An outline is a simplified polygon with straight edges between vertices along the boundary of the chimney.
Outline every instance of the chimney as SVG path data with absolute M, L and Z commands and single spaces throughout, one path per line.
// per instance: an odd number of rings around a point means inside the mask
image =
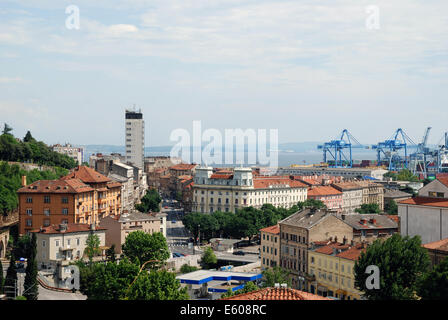
M 344 246 L 347 242 L 347 239 L 344 235 L 343 240 L 343 241 Z
M 282 283 L 281 286 L 281 288 L 286 289 L 287 288 L 287 284 L 286 283 Z
M 23 175 L 21 178 L 22 187 L 25 187 L 27 184 L 27 179 L 26 175 Z
M 342 214 L 341 216 L 342 220 L 345 220 L 346 216 L 346 214 Z
M 65 224 L 59 224 L 59 231 L 61 232 L 65 232 L 67 229 L 67 225 Z
M 354 246 L 355 243 L 353 239 L 351 241 L 351 246 Z
M 280 288 L 280 284 L 279 283 L 275 283 L 274 286 L 276 288 Z
M 372 218 L 370 220 L 371 225 L 372 224 L 376 224 L 376 219 Z
M 337 242 L 337 236 L 334 237 L 334 242 Z

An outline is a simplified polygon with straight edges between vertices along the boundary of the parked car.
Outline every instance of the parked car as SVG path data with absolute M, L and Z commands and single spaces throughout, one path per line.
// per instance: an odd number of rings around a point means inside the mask
M 172 253 L 172 254 L 174 258 L 179 257 L 180 257 L 180 254 L 175 252 Z
M 234 254 L 232 255 L 244 255 L 246 254 L 242 251 L 237 251 L 232 253 Z

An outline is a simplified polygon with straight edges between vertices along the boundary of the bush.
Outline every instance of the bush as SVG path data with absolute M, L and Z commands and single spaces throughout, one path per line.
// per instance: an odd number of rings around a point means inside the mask
M 187 264 L 186 264 L 182 265 L 182 266 L 180 270 L 182 274 L 183 272 L 183 274 L 193 272 L 199 270 L 199 268 L 194 266 L 191 266 Z

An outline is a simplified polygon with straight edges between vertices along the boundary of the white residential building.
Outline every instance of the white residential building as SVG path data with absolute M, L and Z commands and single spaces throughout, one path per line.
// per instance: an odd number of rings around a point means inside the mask
M 307 198 L 307 186 L 301 182 L 293 180 L 286 176 L 253 176 L 251 168 L 235 168 L 232 170 L 223 170 L 213 173 L 213 168 L 209 167 L 196 168 L 194 179 L 192 212 L 214 213 L 214 211 L 231 212 L 235 212 L 240 208 L 252 206 L 259 209 L 263 204 L 269 203 L 277 207 L 289 208 L 300 201 L 305 201 Z
M 64 154 L 70 157 L 76 161 L 78 165 L 82 165 L 82 164 L 84 160 L 84 148 L 82 147 L 73 147 L 72 145 L 68 144 L 63 145 L 57 144 L 52 146 L 52 150 L 59 153 Z
M 145 128 L 144 124 L 143 115 L 140 109 L 138 112 L 134 111 L 126 110 L 125 115 L 125 135 L 126 157 L 126 162 L 131 163 L 144 171 L 144 138 L 145 134 L 144 130 Z

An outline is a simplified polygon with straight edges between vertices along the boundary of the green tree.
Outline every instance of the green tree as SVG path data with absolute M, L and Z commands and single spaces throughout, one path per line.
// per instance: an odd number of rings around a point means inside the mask
M 87 294 L 89 300 L 117 300 L 124 299 L 129 286 L 137 275 L 139 271 L 139 267 L 126 259 L 122 259 L 119 264 L 114 262 L 100 263 L 94 263 L 92 273 L 94 276 L 90 283 L 87 284 Z
M 262 272 L 263 278 L 263 287 L 274 287 L 276 283 L 283 284 L 281 283 L 286 283 L 290 288 L 291 286 L 291 281 L 289 277 L 289 272 L 282 268 L 278 266 L 274 266 L 276 267 L 266 269 Z
M 419 178 L 413 174 L 412 173 L 409 169 L 403 169 L 397 173 L 397 180 L 400 181 L 407 181 L 414 182 L 419 181 Z
M 174 273 L 168 272 L 164 270 L 157 271 L 152 269 L 149 273 L 146 271 L 142 272 L 128 290 L 127 299 L 132 300 L 188 300 L 189 298 L 186 287 L 182 289 L 179 281 Z
M 448 258 L 445 259 L 422 277 L 420 285 L 419 284 L 418 294 L 422 299 L 427 300 L 444 300 L 448 298 Z
M 170 254 L 166 240 L 162 233 L 158 232 L 151 234 L 146 233 L 142 231 L 134 231 L 127 236 L 123 247 L 123 254 L 127 257 L 134 263 L 140 266 L 144 263 L 150 260 L 157 260 L 160 262 L 152 262 L 147 264 L 147 267 L 153 268 L 160 267 L 170 256 Z
M 429 260 L 427 252 L 421 245 L 421 241 L 419 236 L 411 237 L 403 237 L 398 234 L 394 234 L 393 236 L 384 241 L 379 239 L 375 241 L 361 254 L 354 267 L 355 277 L 355 285 L 359 290 L 364 292 L 366 297 L 370 300 L 400 300 L 415 299 L 418 282 L 419 277 L 426 272 L 429 264 Z M 370 274 L 366 273 L 367 267 L 373 265 L 379 267 L 379 275 L 380 289 L 368 289 L 366 286 L 366 281 Z
M 222 298 L 226 298 L 231 297 L 236 295 L 241 294 L 252 292 L 258 290 L 259 290 L 259 288 L 254 282 L 250 281 L 246 282 L 244 287 L 235 291 L 233 291 L 229 288 L 226 293 L 225 293 L 220 297 Z
M 10 262 L 5 279 L 4 284 L 4 291 L 8 297 L 13 298 L 14 298 L 17 292 L 18 291 L 14 291 L 14 288 L 16 288 L 17 278 L 16 258 L 14 254 L 14 250 L 13 252 L 12 250 L 10 258 Z
M 3 135 L 4 134 L 10 134 L 10 131 L 11 133 L 13 129 L 6 123 L 4 123 Z
M 180 272 L 184 274 L 187 273 L 193 272 L 199 270 L 199 268 L 194 266 L 191 266 L 187 264 L 186 264 L 182 265 L 182 266 L 180 270 Z
M 36 257 L 37 255 L 37 242 L 36 235 L 34 232 L 31 238 L 31 242 L 29 256 L 27 257 L 27 261 L 26 274 L 24 284 L 24 295 L 27 300 L 37 300 L 38 294 L 38 285 L 37 278 L 38 274 L 37 261 Z
M 108 249 L 107 249 L 106 253 L 106 257 L 107 261 L 111 262 L 115 262 L 116 261 L 115 254 L 115 244 L 111 244 L 113 245 Z
M 384 211 L 389 214 L 392 215 L 397 215 L 398 213 L 398 206 L 395 200 L 391 199 L 390 201 L 386 201 Z
M 36 141 L 32 136 L 30 131 L 27 131 L 27 132 L 23 140 L 25 142 L 34 142 Z
M 309 207 L 317 209 L 322 209 L 326 208 L 326 206 L 322 201 L 313 199 L 308 199 L 303 202 L 299 202 L 298 201 L 297 206 L 301 211 L 304 207 L 305 208 Z
M 99 236 L 92 233 L 90 233 L 86 241 L 86 248 L 84 249 L 84 253 L 88 258 L 90 263 L 92 263 L 93 259 L 93 257 L 97 255 L 101 252 L 99 248 L 100 242 Z
M 137 210 L 143 213 L 154 212 L 159 212 L 160 210 L 160 204 L 162 200 L 157 190 L 153 189 L 150 189 L 142 199 L 140 204 L 136 204 L 135 207 Z
M 207 269 L 213 268 L 217 263 L 217 258 L 212 248 L 211 247 L 207 247 L 204 251 L 202 255 L 200 263 L 201 263 L 202 268 Z
M 381 210 L 378 204 L 374 203 L 370 203 L 368 204 L 362 204 L 360 208 L 355 209 L 355 212 L 362 214 L 377 214 L 381 212 Z

